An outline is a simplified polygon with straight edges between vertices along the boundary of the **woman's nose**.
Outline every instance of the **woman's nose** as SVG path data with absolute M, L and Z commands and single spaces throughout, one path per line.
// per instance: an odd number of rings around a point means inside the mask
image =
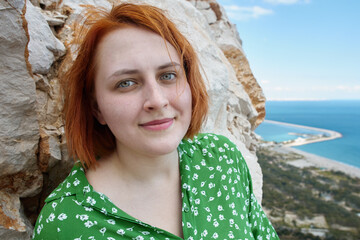
M 156 110 L 167 107 L 169 103 L 165 90 L 155 81 L 155 82 L 148 84 L 148 86 L 144 89 L 145 91 L 145 95 L 144 110 L 149 111 Z

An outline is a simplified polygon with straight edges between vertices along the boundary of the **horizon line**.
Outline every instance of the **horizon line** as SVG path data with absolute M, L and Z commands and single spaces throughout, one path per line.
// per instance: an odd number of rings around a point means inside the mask
M 288 99 L 284 98 L 286 99 L 266 99 L 266 101 L 360 101 L 360 99 L 300 99 L 302 98 L 296 99 L 297 98 L 292 99 Z

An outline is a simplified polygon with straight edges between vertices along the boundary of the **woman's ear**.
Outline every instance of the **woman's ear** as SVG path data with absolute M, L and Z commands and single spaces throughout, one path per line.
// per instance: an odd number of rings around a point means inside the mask
M 106 121 L 105 121 L 101 112 L 96 101 L 93 100 L 91 104 L 92 112 L 93 115 L 97 120 L 100 124 L 105 125 L 106 125 Z

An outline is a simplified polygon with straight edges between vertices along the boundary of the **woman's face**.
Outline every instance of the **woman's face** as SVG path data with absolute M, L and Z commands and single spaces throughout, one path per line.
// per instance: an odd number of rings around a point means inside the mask
M 95 95 L 98 108 L 95 114 L 100 123 L 108 126 L 116 138 L 118 150 L 153 156 L 163 155 L 175 151 L 180 141 L 187 132 L 191 119 L 192 106 L 191 91 L 184 72 L 181 67 L 180 57 L 173 46 L 167 42 L 166 46 L 161 36 L 149 31 L 135 27 L 127 27 L 112 31 L 104 37 L 97 47 L 95 85 Z

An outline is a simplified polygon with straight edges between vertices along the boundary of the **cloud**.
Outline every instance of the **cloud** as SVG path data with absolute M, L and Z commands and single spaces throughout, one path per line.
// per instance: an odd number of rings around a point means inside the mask
M 285 4 L 287 5 L 299 3 L 310 3 L 310 0 L 264 0 L 264 2 L 274 4 Z
M 228 5 L 224 7 L 230 19 L 242 21 L 251 19 L 255 19 L 261 16 L 274 14 L 272 10 L 263 8 L 258 6 L 248 7 L 243 7 L 235 5 Z

